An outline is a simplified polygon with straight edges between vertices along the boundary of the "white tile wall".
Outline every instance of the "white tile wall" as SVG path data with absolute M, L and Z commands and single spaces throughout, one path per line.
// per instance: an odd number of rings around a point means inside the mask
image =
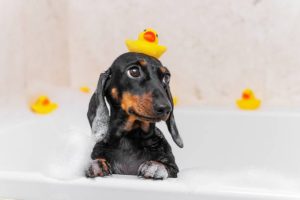
M 182 104 L 193 104 L 226 105 L 232 104 L 243 88 L 251 86 L 267 105 L 300 106 L 300 1 L 292 0 L 225 0 L 221 1 L 215 0 L 172 0 L 151 1 L 141 0 L 63 0 L 59 1 L 51 0 L 0 0 L 0 90 L 2 95 L 34 87 L 38 84 L 42 91 L 43 85 L 57 85 L 77 87 L 83 85 L 95 86 L 99 73 L 108 67 L 119 54 L 127 51 L 124 44 L 126 38 L 135 38 L 138 32 L 149 26 L 158 29 L 161 43 L 168 47 L 168 51 L 162 56 L 161 60 L 172 72 L 172 85 L 173 93 L 178 96 Z

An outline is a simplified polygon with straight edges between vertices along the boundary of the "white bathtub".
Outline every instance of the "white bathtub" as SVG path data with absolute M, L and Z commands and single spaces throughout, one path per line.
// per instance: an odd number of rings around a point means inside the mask
M 45 200 L 50 199 L 61 200 L 104 199 L 108 198 L 139 199 L 173 199 L 204 199 L 208 200 L 217 199 L 242 199 L 300 199 L 300 112 L 270 110 L 251 112 L 244 112 L 233 109 L 183 108 L 177 107 L 175 115 L 177 124 L 185 144 L 184 150 L 177 148 L 173 143 L 163 124 L 160 125 L 172 145 L 176 159 L 181 171 L 178 178 L 161 181 L 144 180 L 133 176 L 125 176 L 115 175 L 106 178 L 86 179 L 81 174 L 83 164 L 87 158 L 92 144 L 88 137 L 89 129 L 85 114 L 88 97 L 78 95 L 77 102 L 72 102 L 69 98 L 61 99 L 60 109 L 51 115 L 42 117 L 33 115 L 25 109 L 8 107 L 2 109 L 0 120 L 5 122 L 0 124 L 0 197 L 7 198 L 30 200 Z M 12 108 L 15 112 L 9 112 Z

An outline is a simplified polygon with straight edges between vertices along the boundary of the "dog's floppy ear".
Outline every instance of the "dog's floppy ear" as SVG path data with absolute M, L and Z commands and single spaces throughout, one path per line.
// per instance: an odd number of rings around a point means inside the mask
M 90 101 L 88 110 L 87 115 L 92 131 L 92 132 L 95 136 L 97 140 L 97 142 L 101 141 L 106 135 L 108 130 L 109 118 L 109 113 L 105 100 L 105 89 L 111 73 L 109 68 L 108 70 L 103 73 L 101 73 L 96 90 L 92 96 Z
M 167 94 L 170 101 L 172 105 L 172 110 L 170 114 L 168 119 L 166 121 L 167 126 L 170 133 L 174 142 L 181 148 L 183 148 L 183 142 L 179 134 L 174 117 L 173 112 L 174 105 L 173 104 L 173 100 L 169 86 L 170 85 L 166 85 L 165 88 Z

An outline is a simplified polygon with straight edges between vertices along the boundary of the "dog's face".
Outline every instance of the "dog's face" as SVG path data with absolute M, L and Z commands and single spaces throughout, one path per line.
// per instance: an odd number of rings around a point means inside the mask
M 139 53 L 134 53 L 130 52 L 121 55 L 115 60 L 110 68 L 100 75 L 97 88 L 90 101 L 87 116 L 92 129 L 95 134 L 103 135 L 102 133 L 104 130 L 104 137 L 107 133 L 108 123 L 113 121 L 124 120 L 125 127 L 123 127 L 125 131 L 129 131 L 137 125 L 142 128 L 143 132 L 148 132 L 150 127 L 154 128 L 154 124 L 149 124 L 164 120 L 165 120 L 169 131 L 175 143 L 182 148 L 183 144 L 182 140 L 178 132 L 173 113 L 173 102 L 171 92 L 169 86 L 170 74 L 167 68 L 162 65 L 160 61 L 155 58 Z M 110 117 L 105 101 L 105 96 L 112 109 Z M 114 117 L 119 119 L 113 120 L 108 120 Z M 123 112 L 117 112 L 121 109 Z M 124 114 L 129 116 L 124 116 Z
M 126 53 L 117 58 L 110 68 L 111 76 L 106 92 L 107 98 L 111 105 L 119 107 L 123 110 L 130 116 L 140 121 L 157 122 L 163 120 L 167 120 L 172 110 L 172 101 L 168 95 L 166 89 L 168 86 L 170 79 L 170 74 L 167 68 L 162 65 L 160 61 L 152 57 L 138 53 Z

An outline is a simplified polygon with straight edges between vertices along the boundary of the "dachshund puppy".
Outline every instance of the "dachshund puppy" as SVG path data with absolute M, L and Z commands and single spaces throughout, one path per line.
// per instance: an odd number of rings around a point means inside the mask
M 162 65 L 160 61 L 153 57 L 144 54 L 128 52 L 118 57 L 107 71 L 101 74 L 97 88 L 90 101 L 87 115 L 91 128 L 97 139 L 97 143 L 94 147 L 91 155 L 92 161 L 86 173 L 86 177 L 107 176 L 113 174 L 137 175 L 141 177 L 155 179 L 164 179 L 168 177 L 177 177 L 178 169 L 170 146 L 162 133 L 154 124 L 162 120 L 166 122 L 169 131 L 174 141 L 179 147 L 183 148 L 183 143 L 176 126 L 173 114 L 173 102 L 169 87 L 170 73 L 167 68 Z M 106 105 L 106 100 L 110 108 L 110 113 Z

